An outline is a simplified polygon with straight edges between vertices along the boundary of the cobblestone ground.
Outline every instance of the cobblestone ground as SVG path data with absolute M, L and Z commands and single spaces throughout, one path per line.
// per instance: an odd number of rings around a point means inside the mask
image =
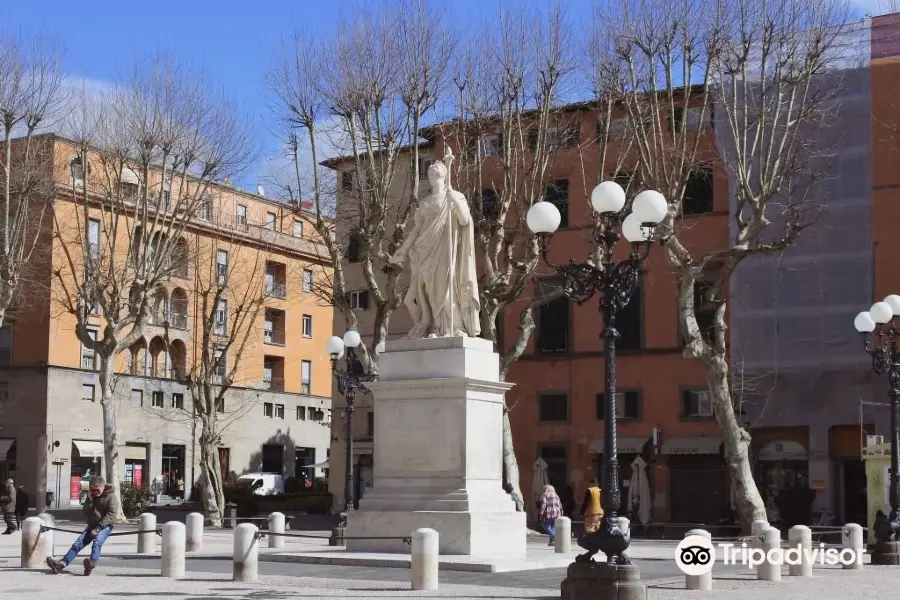
M 11 597 L 23 597 L 90 600 L 116 598 L 170 598 L 184 600 L 233 600 L 268 599 L 445 597 L 500 600 L 519 598 L 559 598 L 559 589 L 519 589 L 443 584 L 438 592 L 411 592 L 405 583 L 372 582 L 300 577 L 261 577 L 257 583 L 232 583 L 228 574 L 192 573 L 182 580 L 161 579 L 157 572 L 141 569 L 101 568 L 88 579 L 80 576 L 80 570 L 57 576 L 12 568 L 0 568 L 3 590 Z M 728 573 L 716 579 L 713 593 L 684 591 L 682 578 L 652 582 L 648 594 L 649 600 L 684 600 L 689 597 L 724 598 L 730 600 L 762 600 L 776 597 L 780 600 L 842 600 L 846 598 L 895 597 L 900 573 L 898 568 L 868 566 L 861 571 L 848 571 L 837 568 L 817 567 L 812 579 L 786 577 L 780 582 L 757 582 L 750 573 Z

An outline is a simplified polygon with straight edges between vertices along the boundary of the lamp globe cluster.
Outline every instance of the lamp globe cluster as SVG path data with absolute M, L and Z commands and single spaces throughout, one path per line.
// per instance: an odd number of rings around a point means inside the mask
M 900 316 L 900 295 L 889 295 L 883 301 L 874 303 L 871 308 L 867 311 L 860 312 L 854 319 L 854 326 L 859 333 L 871 333 L 875 330 L 877 325 L 885 324 L 892 320 L 895 316 Z
M 345 348 L 356 349 L 361 343 L 361 338 L 358 332 L 354 330 L 348 330 L 342 338 L 338 336 L 333 336 L 328 339 L 326 343 L 326 349 L 329 355 L 333 358 L 340 358 L 343 354 Z
M 664 220 L 668 209 L 666 200 L 661 193 L 650 189 L 637 194 L 632 204 L 631 211 L 622 221 L 622 235 L 631 243 L 639 243 L 647 241 L 652 236 L 652 227 Z M 591 193 L 590 203 L 594 211 L 601 214 L 622 212 L 626 203 L 626 194 L 622 187 L 614 181 L 604 181 L 597 185 Z M 541 201 L 534 204 L 529 210 L 526 216 L 526 224 L 532 232 L 539 235 L 554 233 L 560 225 L 561 217 L 558 209 L 552 202 Z

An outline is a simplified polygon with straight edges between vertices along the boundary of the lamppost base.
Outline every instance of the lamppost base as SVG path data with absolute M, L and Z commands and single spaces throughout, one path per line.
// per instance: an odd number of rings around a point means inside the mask
M 561 600 L 647 600 L 647 588 L 641 581 L 639 568 L 634 565 L 617 565 L 587 561 L 576 561 L 569 565 L 566 578 L 561 584 Z
M 900 542 L 892 541 L 877 542 L 871 556 L 871 564 L 877 565 L 900 566 Z

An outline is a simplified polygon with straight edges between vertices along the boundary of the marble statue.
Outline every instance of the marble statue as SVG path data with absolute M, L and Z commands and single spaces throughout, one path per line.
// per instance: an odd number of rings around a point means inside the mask
M 451 188 L 449 172 L 453 157 L 449 151 L 443 161 L 434 161 L 427 171 L 432 193 L 419 202 L 410 232 L 399 250 L 390 260 L 393 264 L 401 264 L 408 258 L 412 278 L 404 301 L 415 323 L 408 336 L 411 340 L 431 337 L 478 336 L 480 332 L 479 310 L 480 306 L 475 261 L 473 223 L 465 196 Z

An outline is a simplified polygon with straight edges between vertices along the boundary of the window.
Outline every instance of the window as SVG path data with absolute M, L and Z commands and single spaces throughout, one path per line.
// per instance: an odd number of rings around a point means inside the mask
M 713 342 L 715 331 L 715 319 L 717 308 L 717 303 L 711 298 L 711 294 L 714 294 L 715 283 L 714 276 L 710 274 L 708 278 L 696 280 L 694 287 L 694 307 L 697 324 L 701 334 L 708 344 Z
M 494 189 L 490 188 L 481 189 L 482 214 L 486 220 L 495 221 L 499 219 L 502 207 L 500 198 Z
M 351 310 L 367 310 L 369 303 L 369 290 L 356 290 L 348 293 L 348 302 Z
M 569 401 L 568 394 L 564 392 L 543 392 L 538 394 L 539 410 L 539 421 L 547 423 L 554 422 L 567 422 L 569 419 Z
M 628 120 L 625 118 L 611 119 L 608 124 L 602 120 L 598 120 L 597 127 L 597 137 L 598 141 L 602 141 L 605 135 L 607 140 L 620 140 L 626 138 L 628 134 Z
M 713 200 L 713 173 L 711 168 L 707 167 L 703 167 L 692 170 L 687 179 L 682 205 L 682 212 L 684 216 L 707 214 L 713 212 L 714 205 Z
M 5 365 L 9 365 L 11 362 L 12 330 L 9 325 L 4 325 L 0 330 L 0 364 Z
M 674 109 L 673 116 L 672 125 L 680 131 L 684 125 L 687 131 L 695 131 L 701 129 L 701 124 L 705 126 L 710 125 L 710 110 L 703 111 L 703 120 L 700 119 L 702 107 L 694 107 L 686 109 L 679 107 Z
M 311 421 L 320 422 L 324 420 L 324 411 L 313 407 L 308 407 L 307 414 L 308 412 L 308 419 Z
M 638 285 L 626 306 L 618 312 L 616 323 L 616 328 L 621 336 L 616 341 L 616 346 L 617 350 L 636 350 L 642 348 L 642 316 L 643 312 L 642 291 L 641 285 Z
M 296 420 L 301 421 L 306 421 L 307 414 L 306 407 L 302 406 L 298 406 L 296 410 Z
M 88 402 L 95 402 L 95 386 L 92 384 L 82 384 L 82 388 L 81 399 Z
M 308 338 L 312 338 L 312 316 L 304 314 L 302 317 L 302 336 Z
M 564 296 L 551 301 L 539 307 L 538 318 L 537 350 L 542 353 L 549 353 L 566 352 L 570 349 L 568 344 L 570 324 L 570 300 Z
M 219 347 L 215 349 L 214 354 L 215 367 L 214 371 L 216 376 L 221 380 L 225 379 L 227 372 L 227 358 L 224 352 L 224 349 Z
M 569 470 L 568 457 L 568 446 L 560 444 L 543 444 L 539 446 L 538 454 L 547 464 L 547 472 L 549 483 L 558 489 L 564 489 L 568 483 Z
M 183 410 L 184 408 L 184 395 L 181 393 L 172 393 L 171 407 L 173 408 Z
M 548 142 L 552 148 L 558 148 L 573 147 L 577 146 L 580 141 L 580 123 L 576 122 L 567 125 L 548 128 Z
M 271 212 L 266 212 L 266 227 L 268 230 L 275 231 L 276 229 L 276 214 Z
M 200 201 L 200 205 L 198 209 L 198 215 L 200 219 L 211 220 L 212 216 L 212 201 L 210 197 L 204 196 Z
M 131 399 L 132 407 L 139 408 L 143 406 L 143 391 L 138 389 L 131 389 Z
M 95 353 L 93 349 L 82 344 L 81 359 L 81 369 L 88 370 L 96 370 L 97 366 Z M 91 340 L 96 341 L 98 338 L 98 329 L 94 328 L 88 328 L 87 330 L 88 336 Z
M 121 181 L 119 184 L 119 191 L 122 199 L 126 201 L 134 201 L 138 198 L 140 189 L 139 185 L 135 182 L 127 181 Z
M 350 233 L 346 253 L 346 259 L 351 263 L 357 263 L 362 261 L 362 238 L 359 231 L 355 230 Z
M 224 299 L 219 299 L 214 316 L 214 333 L 218 335 L 225 335 L 227 331 L 228 302 Z
M 705 390 L 684 390 L 682 394 L 682 416 L 686 418 L 708 418 L 713 416 L 712 404 L 709 392 Z
M 100 256 L 100 221 L 96 219 L 89 219 L 87 230 L 90 253 L 93 259 L 97 260 Z
M 500 155 L 502 146 L 501 140 L 501 136 L 497 135 L 486 135 L 479 138 L 478 148 L 480 157 L 483 158 L 491 157 Z
M 285 408 L 283 404 L 276 404 L 275 407 L 275 418 L 284 420 L 285 416 L 284 411 Z
M 301 393 L 306 394 L 311 394 L 311 361 L 307 360 L 303 360 L 301 364 Z
M 264 416 L 270 418 L 272 418 L 274 413 L 274 407 L 273 403 L 269 403 L 267 402 L 263 404 L 264 412 Z
M 164 408 L 164 393 L 161 391 L 153 391 L 151 394 L 151 407 Z
M 639 391 L 618 391 L 616 394 L 616 420 L 633 419 L 641 419 L 641 396 Z M 605 415 L 605 393 L 596 394 L 596 415 L 598 420 L 603 420 Z
M 626 192 L 633 192 L 635 183 L 634 180 L 635 175 L 633 173 L 623 172 L 617 172 L 611 175 L 612 180 L 619 184 Z
M 303 269 L 302 292 L 311 292 L 313 288 L 313 274 L 312 270 L 308 269 Z
M 367 424 L 366 435 L 371 437 L 374 436 L 374 427 L 375 419 L 374 410 L 367 413 Z
M 434 164 L 435 159 L 431 158 L 420 158 L 418 162 L 418 170 L 419 180 L 427 180 L 428 176 L 428 171 L 430 167 Z
M 83 162 L 81 156 L 77 156 L 70 161 L 70 171 L 72 184 L 79 187 L 84 185 L 85 171 Z
M 228 252 L 224 250 L 217 250 L 216 259 L 216 276 L 220 285 L 226 283 L 228 276 L 228 261 L 229 259 Z
M 304 233 L 304 223 L 299 220 L 293 220 L 293 227 L 292 231 L 293 237 L 302 238 Z
M 341 173 L 341 187 L 343 191 L 352 191 L 353 187 L 353 179 L 354 179 L 352 171 L 346 171 Z
M 237 224 L 243 226 L 247 226 L 247 206 L 245 205 L 237 204 L 236 220 Z
M 569 224 L 569 181 L 566 179 L 549 182 L 546 187 L 544 199 L 554 204 L 558 209 L 561 215 L 560 228 L 566 228 Z

